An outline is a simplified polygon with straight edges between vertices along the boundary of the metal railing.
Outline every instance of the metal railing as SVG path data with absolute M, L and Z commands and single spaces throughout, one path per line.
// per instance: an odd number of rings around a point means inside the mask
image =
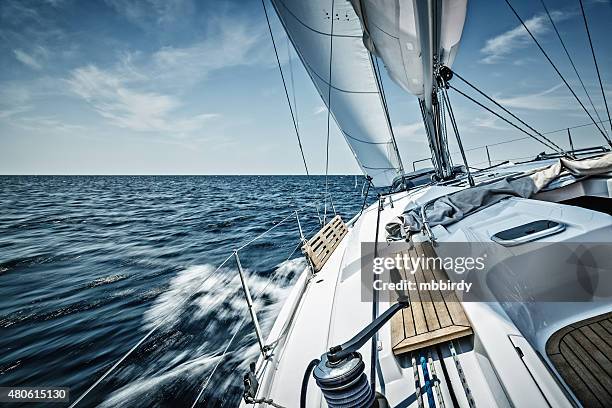
M 221 270 L 232 258 L 235 260 L 241 282 L 241 286 L 246 300 L 246 306 L 249 312 L 250 318 L 255 328 L 255 333 L 263 359 L 269 358 L 269 351 L 273 350 L 278 341 L 277 339 L 266 346 L 254 305 L 253 299 L 257 299 L 277 277 L 280 268 L 272 275 L 262 290 L 253 297 L 250 291 L 246 273 L 239 256 L 240 252 L 256 241 L 266 236 L 295 216 L 299 238 L 299 242 L 284 262 L 288 262 L 298 249 L 305 244 L 306 240 L 300 219 L 298 209 L 294 211 L 265 231 L 236 249 L 224 259 L 214 271 L 205 277 L 204 281 Z M 94 389 L 118 367 L 137 349 L 158 330 L 166 323 L 173 314 L 169 313 L 159 321 L 132 347 L 124 354 L 90 386 L 68 407 L 74 408 Z M 234 341 L 246 322 L 246 316 L 242 317 L 237 329 L 227 343 L 211 372 L 203 383 L 195 401 L 192 406 L 196 406 L 207 388 L 214 374 L 228 352 Z M 196 294 L 204 284 L 203 282 L 192 292 L 190 297 Z M 313 273 L 312 267 L 309 262 L 307 268 Z M 319 227 L 317 224 L 313 230 Z
M 486 164 L 490 167 L 496 163 L 499 163 L 504 161 L 525 160 L 530 158 L 534 158 L 538 155 L 533 155 L 518 157 L 499 159 L 492 158 L 491 152 L 491 148 L 498 146 L 525 140 L 530 139 L 529 135 L 499 142 L 490 143 L 465 149 L 465 152 L 484 150 L 487 160 L 471 164 L 470 167 Z M 590 126 L 594 126 L 592 122 L 558 129 L 541 133 L 544 135 L 548 135 L 558 133 L 565 133 L 567 137 L 570 152 L 576 150 L 574 146 L 574 137 L 571 130 Z M 416 164 L 426 162 L 431 162 L 431 157 L 414 160 L 412 163 L 413 171 L 417 171 Z M 456 155 L 460 154 L 460 151 L 453 151 L 450 155 Z M 596 123 L 600 124 L 607 123 L 607 120 L 603 120 Z

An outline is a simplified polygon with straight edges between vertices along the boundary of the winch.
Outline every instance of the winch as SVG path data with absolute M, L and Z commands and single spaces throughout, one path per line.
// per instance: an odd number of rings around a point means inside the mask
M 300 407 L 305 408 L 306 404 L 306 393 L 311 371 L 316 381 L 316 385 L 320 388 L 329 408 L 360 408 L 379 407 L 375 392 L 364 372 L 365 366 L 361 354 L 357 351 L 398 311 L 410 305 L 408 300 L 402 300 L 392 306 L 350 340 L 339 346 L 332 347 L 318 359 L 313 360 L 306 370 L 302 384 Z

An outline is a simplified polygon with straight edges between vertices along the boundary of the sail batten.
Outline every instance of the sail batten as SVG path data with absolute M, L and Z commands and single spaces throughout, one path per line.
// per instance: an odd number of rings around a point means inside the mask
M 371 178 L 375 186 L 389 186 L 402 171 L 401 160 L 396 146 L 370 54 L 363 44 L 362 25 L 350 2 L 335 1 L 332 11 L 332 0 L 271 0 L 278 16 L 322 100 L 337 124 L 363 172 Z

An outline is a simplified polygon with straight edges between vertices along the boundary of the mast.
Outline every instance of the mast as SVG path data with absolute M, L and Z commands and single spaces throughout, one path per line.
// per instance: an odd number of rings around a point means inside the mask
M 438 86 L 436 78 L 438 69 L 440 44 L 440 29 L 442 0 L 429 0 L 425 2 L 415 2 L 416 14 L 416 20 L 419 30 L 423 63 L 423 75 L 424 97 L 418 101 L 422 106 L 421 110 L 437 175 L 441 179 L 448 179 L 452 174 L 452 165 L 447 141 L 443 133 L 441 118 L 440 102 L 438 96 Z
M 418 98 L 434 166 L 438 179 L 446 179 L 452 176 L 452 163 L 447 141 L 444 123 L 444 109 L 439 88 L 438 71 L 441 66 L 451 66 L 457 51 L 461 37 L 467 8 L 467 0 L 397 0 L 397 7 L 381 7 L 377 0 L 350 0 L 364 26 L 364 43 L 368 50 L 383 60 L 390 77 L 400 86 Z

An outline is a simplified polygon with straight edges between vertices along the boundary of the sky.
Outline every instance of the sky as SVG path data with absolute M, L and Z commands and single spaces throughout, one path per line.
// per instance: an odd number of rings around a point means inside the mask
M 51 0 L 44 1 L 0 0 L 0 174 L 305 174 L 260 0 L 208 1 L 186 0 L 113 0 L 99 1 Z M 528 36 L 503 0 L 471 0 L 460 49 L 453 69 L 488 93 L 539 131 L 546 132 L 589 123 L 589 119 Z M 272 12 L 272 23 L 285 75 L 290 81 L 290 93 L 294 98 L 305 155 L 312 173 L 325 173 L 326 109 Z M 482 146 L 487 144 L 493 161 L 533 156 L 545 148 L 529 139 L 501 145 L 497 143 L 525 136 L 452 91 L 450 95 L 470 164 L 483 167 L 488 159 Z M 429 153 L 416 99 L 402 90 L 382 73 L 393 128 L 406 170 L 426 166 Z M 607 118 L 577 0 L 545 0 L 602 120 Z M 539 1 L 511 1 L 586 106 L 590 106 Z M 610 41 L 611 1 L 584 0 L 607 98 L 612 103 L 612 45 Z M 333 126 L 329 147 L 330 174 L 361 174 L 340 132 Z M 601 145 L 603 140 L 591 125 L 573 130 L 575 147 Z M 558 143 L 567 146 L 567 134 L 565 130 L 548 135 Z

